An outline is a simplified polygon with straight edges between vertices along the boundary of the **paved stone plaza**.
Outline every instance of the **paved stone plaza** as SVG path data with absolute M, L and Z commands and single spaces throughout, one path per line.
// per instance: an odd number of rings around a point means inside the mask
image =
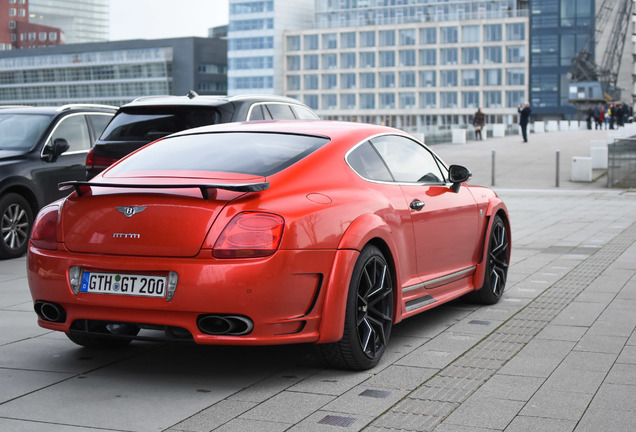
M 85 431 L 313 431 L 560 432 L 624 432 L 636 429 L 636 191 L 606 189 L 603 178 L 591 183 L 570 183 L 568 166 L 572 156 L 585 156 L 591 140 L 603 139 L 606 131 L 570 131 L 531 135 L 526 145 L 516 136 L 458 145 L 446 144 L 433 147 L 448 163 L 463 163 L 475 173 L 472 183 L 491 185 L 491 150 L 497 149 L 496 189 L 509 208 L 512 226 L 512 260 L 506 293 L 498 305 L 482 307 L 458 300 L 395 325 L 385 358 L 375 369 L 363 373 L 323 369 L 312 357 L 310 346 L 258 347 L 217 347 L 136 342 L 115 353 L 78 348 L 62 334 L 38 328 L 27 287 L 24 258 L 0 262 L 0 406 L 0 431 Z M 554 150 L 559 148 L 562 162 L 560 188 L 555 186 Z

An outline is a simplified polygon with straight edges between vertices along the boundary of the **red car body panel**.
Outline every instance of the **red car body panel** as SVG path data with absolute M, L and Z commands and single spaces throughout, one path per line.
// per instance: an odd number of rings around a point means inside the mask
M 266 178 L 241 174 L 211 172 L 165 171 L 122 176 L 109 174 L 112 168 L 98 175 L 92 182 L 137 184 L 168 183 L 187 184 L 268 182 L 271 186 L 264 192 L 238 192 L 211 189 L 212 196 L 205 200 L 196 188 L 157 190 L 86 187 L 60 202 L 60 211 L 57 250 L 47 250 L 30 243 L 28 258 L 28 280 L 33 300 L 60 304 L 67 314 L 63 323 L 38 319 L 39 326 L 68 333 L 73 321 L 84 319 L 172 326 L 187 329 L 198 344 L 278 344 L 308 342 L 330 343 L 342 339 L 349 283 L 358 255 L 369 242 L 378 246 L 389 259 L 395 278 L 393 323 L 480 288 L 484 282 L 486 245 L 493 216 L 500 213 L 509 227 L 505 204 L 488 188 L 462 185 L 457 193 L 448 185 L 401 185 L 367 181 L 352 170 L 344 157 L 351 148 L 379 134 L 408 135 L 380 126 L 298 121 L 219 125 L 176 134 L 181 135 L 240 131 L 327 136 L 329 143 L 285 169 Z M 221 233 L 236 214 L 253 211 L 277 214 L 285 220 L 281 242 L 274 255 L 258 258 L 215 259 L 212 250 Z M 76 265 L 87 271 L 139 274 L 178 274 L 178 284 L 172 299 L 89 293 L 74 294 L 69 284 L 69 268 Z M 204 334 L 196 325 L 200 314 L 234 314 L 249 317 L 255 324 L 250 334 L 236 336 Z M 116 207 L 145 206 L 145 210 L 128 218 Z M 422 212 L 415 211 L 408 206 L 414 198 L 427 202 Z M 433 302 L 420 302 L 429 296 Z

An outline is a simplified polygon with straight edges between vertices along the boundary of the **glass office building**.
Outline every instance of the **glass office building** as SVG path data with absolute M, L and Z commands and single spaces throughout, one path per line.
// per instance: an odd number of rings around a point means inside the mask
M 109 0 L 29 0 L 29 22 L 40 24 L 61 29 L 64 33 L 64 43 L 70 44 L 75 43 L 108 41 L 109 37 Z

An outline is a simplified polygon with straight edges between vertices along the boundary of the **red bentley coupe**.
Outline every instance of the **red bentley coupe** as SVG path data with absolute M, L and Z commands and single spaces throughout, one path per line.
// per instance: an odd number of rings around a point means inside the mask
M 510 254 L 510 227 L 506 206 L 489 188 L 465 185 L 471 174 L 465 167 L 444 164 L 430 149 L 402 131 L 368 124 L 315 121 L 289 121 L 210 126 L 177 133 L 138 150 L 88 182 L 65 182 L 59 187 L 75 189 L 69 196 L 42 209 L 35 222 L 28 251 L 28 279 L 40 327 L 65 332 L 74 343 L 90 347 L 117 347 L 135 339 L 191 340 L 201 344 L 266 344 L 315 343 L 318 354 L 333 368 L 368 369 L 376 365 L 385 351 L 394 323 L 466 294 L 487 305 L 497 302 L 503 294 Z

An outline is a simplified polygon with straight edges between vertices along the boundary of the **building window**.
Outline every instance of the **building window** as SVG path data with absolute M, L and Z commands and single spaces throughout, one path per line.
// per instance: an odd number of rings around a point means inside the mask
M 288 76 L 287 79 L 287 90 L 290 91 L 295 91 L 300 90 L 301 83 L 300 76 L 298 75 L 294 75 L 292 76 Z
M 507 25 L 507 40 L 511 41 L 515 40 L 516 41 L 520 41 L 525 40 L 525 23 L 512 23 Z
M 356 66 L 356 54 L 352 52 L 353 53 L 342 53 L 340 58 L 341 64 L 341 68 L 346 69 L 355 68 Z
M 516 108 L 521 104 L 525 103 L 524 91 L 507 91 L 506 94 L 506 106 L 509 108 Z
M 436 93 L 434 92 L 422 92 L 419 94 L 420 104 L 420 108 L 436 108 L 437 104 L 436 99 Z
M 416 43 L 416 29 L 402 29 L 404 30 L 400 30 L 399 35 L 400 41 L 400 45 L 415 45 Z
M 9 17 L 15 17 L 17 15 L 17 11 L 16 8 L 9 8 Z
M 445 87 L 454 87 L 458 85 L 458 71 L 456 70 L 441 70 L 440 73 L 441 81 L 441 85 Z
M 494 24 L 490 25 L 484 25 L 484 42 L 491 42 L 502 41 L 503 36 L 502 33 L 502 24 Z
M 420 71 L 419 76 L 420 74 L 420 87 L 434 87 L 437 85 L 436 82 L 436 71 L 434 70 L 428 70 L 430 71 L 424 70 L 426 71 Z
M 374 93 L 364 93 L 360 94 L 360 108 L 363 109 L 375 109 L 376 105 L 375 104 L 376 100 L 375 95 Z
M 342 94 L 341 97 L 341 109 L 355 109 L 356 107 L 356 95 L 354 94 Z
M 355 48 L 356 46 L 356 33 L 354 32 L 347 32 L 341 34 L 341 47 L 344 49 L 351 48 Z
M 462 107 L 465 108 L 477 108 L 480 106 L 479 103 L 479 92 L 475 91 L 470 91 L 472 92 L 462 92 Z
M 395 67 L 395 52 L 393 51 L 382 51 L 379 53 L 380 63 L 380 67 Z
M 380 86 L 382 88 L 394 88 L 396 84 L 395 73 L 393 72 L 382 72 L 379 74 Z
M 446 43 L 444 44 L 453 43 L 457 43 L 458 41 L 458 28 L 456 27 L 441 27 L 441 43 Z
M 326 90 L 335 89 L 336 89 L 338 85 L 337 82 L 337 74 L 323 74 L 322 77 L 322 89 Z
M 325 109 L 336 109 L 337 107 L 337 94 L 325 94 L 323 95 L 322 96 L 322 108 Z
M 399 52 L 400 64 L 401 67 L 412 66 L 416 66 L 416 51 L 414 50 L 405 50 Z
M 502 108 L 502 98 L 501 91 L 483 91 L 484 103 L 484 107 L 489 108 Z
M 400 93 L 399 96 L 399 107 L 405 109 L 411 109 L 416 107 L 416 93 L 408 92 L 410 93 Z
M 454 65 L 458 64 L 458 52 L 457 48 L 443 48 L 440 50 L 441 60 L 441 65 Z
M 330 33 L 326 34 L 322 34 L 322 41 L 323 49 L 337 49 L 337 34 L 335 33 Z
M 287 50 L 290 51 L 298 51 L 301 49 L 300 36 L 288 36 L 287 39 Z
M 421 50 L 420 51 L 420 66 L 433 66 L 437 64 L 437 54 L 435 49 L 423 49 Z
M 322 65 L 323 69 L 332 69 L 337 68 L 337 54 L 323 54 L 322 59 Z
M 268 49 L 273 48 L 273 37 L 255 37 L 251 38 L 243 38 L 233 39 L 229 40 L 228 45 L 228 49 L 231 51 L 245 50 L 260 49 Z
M 26 10 L 21 8 L 22 9 L 18 9 L 18 16 L 21 17 L 25 17 L 26 15 Z
M 31 41 L 35 41 L 36 39 L 36 32 L 28 32 L 28 40 Z
M 510 68 L 506 70 L 507 80 L 507 85 L 525 85 L 525 70 L 521 68 Z
M 462 26 L 462 43 L 476 43 L 480 42 L 480 26 L 476 25 L 470 25 L 466 26 Z
M 318 50 L 319 48 L 319 42 L 318 35 L 305 35 L 304 38 L 304 50 Z
M 416 75 L 415 71 L 402 71 L 404 72 L 399 72 L 399 85 L 401 88 L 405 88 L 416 87 Z
M 375 31 L 363 31 L 365 32 L 360 32 L 360 46 L 363 47 L 375 47 L 376 45 Z
M 471 47 L 467 48 L 462 48 L 462 63 L 465 64 L 478 64 L 479 62 L 479 48 L 477 47 Z
M 315 70 L 319 69 L 319 59 L 318 55 L 314 54 L 312 55 L 305 55 L 304 58 L 304 69 L 307 70 Z
M 380 46 L 394 46 L 396 43 L 395 35 L 395 31 L 393 30 L 383 30 L 379 32 L 379 36 Z
M 423 45 L 432 45 L 437 43 L 437 28 L 432 27 L 434 28 L 424 28 L 420 29 L 420 44 Z
M 394 109 L 395 107 L 395 94 L 393 93 L 380 93 L 380 108 L 383 109 Z
M 291 71 L 295 71 L 300 70 L 301 60 L 299 55 L 295 55 L 291 56 L 287 56 L 287 69 Z
M 494 46 L 490 47 L 484 47 L 484 64 L 493 64 L 502 63 L 503 60 L 502 55 L 502 47 L 498 46 Z
M 356 74 L 352 73 L 345 73 L 340 75 L 341 83 L 341 88 L 346 89 L 351 89 L 356 88 Z
M 16 29 L 17 23 L 16 25 L 16 21 L 9 21 L 9 29 L 13 29 L 12 30 Z
M 359 77 L 360 81 L 360 88 L 368 89 L 372 89 L 376 87 L 375 82 L 375 73 L 360 73 Z
M 56 41 L 58 39 L 57 34 L 56 32 L 49 32 L 49 40 L 52 41 Z
M 526 59 L 525 52 L 525 46 L 506 46 L 507 56 L 507 63 L 525 63 Z
M 483 69 L 484 79 L 484 85 L 489 86 L 497 86 L 502 85 L 502 69 Z
M 462 70 L 462 85 L 465 86 L 478 86 L 479 84 L 479 70 L 475 69 L 470 69 L 466 70 Z
M 440 104 L 441 108 L 457 108 L 458 106 L 458 99 L 457 92 L 441 92 L 440 95 Z
M 318 90 L 319 88 L 319 79 L 318 75 L 312 74 L 308 75 L 304 75 L 304 89 L 307 90 Z
M 48 36 L 47 32 L 39 32 L 39 41 L 46 41 Z
M 360 55 L 360 67 L 363 68 L 375 67 L 376 65 L 376 53 L 374 52 L 361 52 Z
M 304 103 L 310 108 L 316 111 L 319 107 L 318 106 L 318 95 L 305 95 L 303 99 Z

